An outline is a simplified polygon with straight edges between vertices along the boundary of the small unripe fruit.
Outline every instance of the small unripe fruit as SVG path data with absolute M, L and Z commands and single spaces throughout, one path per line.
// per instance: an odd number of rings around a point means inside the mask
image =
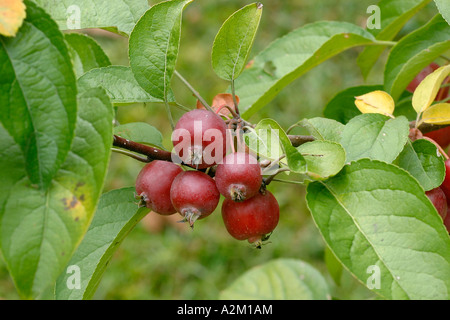
M 173 163 L 165 161 L 154 160 L 143 167 L 138 175 L 135 185 L 137 195 L 141 202 L 140 205 L 145 206 L 157 213 L 164 215 L 168 215 L 176 213 L 176 211 L 171 202 L 170 195 L 170 188 L 175 177 L 183 171 L 179 166 Z
M 228 199 L 235 201 L 243 201 L 254 196 L 259 192 L 262 182 L 262 175 L 261 168 L 255 157 L 247 153 L 239 152 L 235 152 L 226 156 L 221 164 L 217 165 L 215 176 L 216 185 L 221 194 Z
M 222 217 L 226 228 L 231 236 L 238 240 L 247 240 L 258 248 L 260 248 L 263 241 L 268 239 L 267 235 L 271 233 L 277 226 L 279 219 L 279 206 L 277 201 L 271 192 L 266 190 L 264 194 L 260 193 L 245 201 L 241 202 L 236 202 L 229 199 L 225 199 L 222 206 Z
M 197 219 L 202 219 L 210 215 L 216 208 L 220 198 L 220 194 L 213 179 L 205 173 L 198 171 L 185 171 L 177 176 L 174 180 L 170 191 L 170 195 L 172 203 L 175 209 L 183 216 L 185 221 L 189 222 L 190 226 L 193 227 L 194 223 Z
M 226 132 L 227 128 L 225 123 L 221 117 L 210 111 L 202 109 L 195 109 L 186 113 L 180 118 L 175 127 L 172 136 L 172 140 L 174 147 L 174 153 L 178 155 L 183 162 L 197 169 L 203 169 L 214 165 L 222 160 L 226 152 Z

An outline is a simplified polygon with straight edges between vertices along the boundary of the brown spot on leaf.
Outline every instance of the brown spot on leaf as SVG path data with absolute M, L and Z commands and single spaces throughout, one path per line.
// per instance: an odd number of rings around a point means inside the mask
M 73 195 L 71 200 L 69 201 L 70 200 L 66 198 L 62 198 L 61 201 L 63 202 L 64 206 L 64 210 L 69 210 L 75 208 L 79 202 L 76 196 L 74 195 Z
M 76 190 L 86 184 L 84 183 L 86 182 L 79 181 L 76 185 L 75 190 Z
M 78 200 L 75 195 L 72 197 L 72 201 L 70 203 L 70 208 L 73 208 L 77 205 L 78 201 Z

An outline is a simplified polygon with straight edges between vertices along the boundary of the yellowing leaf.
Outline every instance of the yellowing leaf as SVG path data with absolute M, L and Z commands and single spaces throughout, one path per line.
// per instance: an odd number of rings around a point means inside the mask
M 355 97 L 355 104 L 359 110 L 363 113 L 377 113 L 387 115 L 392 115 L 394 111 L 395 107 L 395 103 L 392 97 L 386 92 L 380 90 L 376 90 L 360 96 Z
M 433 105 L 425 110 L 422 115 L 422 122 L 433 124 L 442 125 L 450 124 L 450 103 L 439 103 L 434 105 Z
M 417 113 L 420 113 L 427 109 L 434 101 L 442 83 L 447 76 L 449 75 L 450 71 L 450 64 L 439 68 L 429 75 L 419 84 L 414 92 L 412 100 L 412 104 Z
M 22 24 L 26 16 L 25 10 L 26 8 L 22 0 L 2 0 L 0 3 L 0 35 L 9 36 L 15 36 L 19 28 Z

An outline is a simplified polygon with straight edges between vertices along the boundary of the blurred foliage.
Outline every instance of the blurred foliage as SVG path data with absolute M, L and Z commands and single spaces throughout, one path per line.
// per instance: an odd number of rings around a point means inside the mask
M 324 243 L 310 215 L 305 203 L 305 187 L 274 182 L 268 187 L 276 196 L 280 205 L 280 222 L 267 244 L 260 250 L 254 249 L 246 242 L 234 240 L 226 231 L 220 213 L 220 207 L 207 219 L 198 221 L 193 231 L 185 224 L 176 222 L 180 216 L 161 217 L 151 213 L 130 233 L 112 259 L 94 298 L 99 299 L 216 299 L 219 293 L 241 274 L 252 267 L 278 257 L 303 259 L 320 270 L 329 282 L 334 297 L 341 299 L 373 299 L 374 295 L 345 271 L 340 286 L 336 286 L 327 271 L 324 262 Z M 368 79 L 364 80 L 356 64 L 359 48 L 346 52 L 320 65 L 284 89 L 269 105 L 249 120 L 255 123 L 262 118 L 271 117 L 286 128 L 298 120 L 322 115 L 323 106 L 337 93 L 350 86 L 382 83 L 385 55 L 381 57 Z M 228 83 L 218 78 L 212 70 L 210 57 L 213 40 L 222 23 L 232 13 L 250 2 L 241 0 L 197 0 L 188 6 L 184 13 L 180 51 L 177 69 L 207 101 L 227 89 Z M 263 0 L 264 10 L 251 57 L 277 38 L 308 23 L 323 20 L 347 21 L 364 27 L 368 15 L 365 10 L 374 1 L 338 0 L 282 0 Z M 144 121 L 158 128 L 165 136 L 164 145 L 170 150 L 170 126 L 162 104 L 137 104 L 117 108 L 117 119 L 120 124 L 137 121 Z M 133 185 L 135 178 L 144 164 L 120 154 L 113 154 L 104 191 Z M 86 32 L 95 38 L 103 48 L 114 65 L 128 65 L 127 38 L 95 30 Z M 4 263 L 0 258 L 0 299 L 18 299 Z M 177 78 L 173 78 L 173 88 L 178 101 L 192 109 L 195 105 L 196 99 Z M 421 25 L 431 16 L 431 12 L 421 12 L 403 30 L 402 35 Z M 182 110 L 173 109 L 175 120 L 181 116 Z M 435 10 L 432 4 L 427 10 Z M 300 128 L 292 133 L 301 133 Z

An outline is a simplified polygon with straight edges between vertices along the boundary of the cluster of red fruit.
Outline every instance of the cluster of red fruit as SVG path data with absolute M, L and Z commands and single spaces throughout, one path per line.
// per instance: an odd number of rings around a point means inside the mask
M 225 198 L 222 205 L 222 215 L 225 226 L 230 235 L 239 240 L 247 240 L 259 248 L 279 223 L 279 205 L 272 193 L 265 188 L 261 167 L 256 158 L 247 152 L 232 152 L 226 155 L 227 148 L 226 144 L 227 126 L 222 118 L 211 111 L 200 109 L 196 109 L 184 114 L 177 123 L 174 132 L 183 132 L 188 134 L 171 136 L 175 151 L 178 144 L 182 143 L 186 145 L 186 141 L 176 140 L 181 136 L 188 139 L 188 148 L 179 151 L 177 155 L 182 159 L 192 160 L 182 162 L 197 170 L 183 170 L 181 166 L 173 162 L 155 160 L 144 166 L 137 178 L 135 186 L 138 198 L 142 205 L 161 215 L 170 215 L 178 212 L 192 227 L 195 221 L 209 216 L 216 208 L 219 202 L 221 193 Z M 222 155 L 221 161 L 205 161 L 204 152 L 209 149 L 213 154 Z M 216 134 L 214 139 L 205 138 L 212 129 Z M 201 139 L 193 138 L 201 135 Z M 215 142 L 215 148 L 211 147 Z

